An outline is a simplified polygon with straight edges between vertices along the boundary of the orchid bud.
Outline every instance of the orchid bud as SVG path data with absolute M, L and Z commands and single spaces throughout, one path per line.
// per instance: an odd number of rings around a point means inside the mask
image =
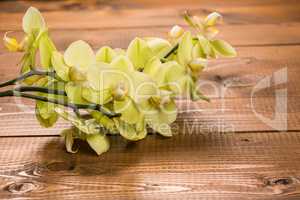
M 196 73 L 200 73 L 207 65 L 207 60 L 202 58 L 197 58 L 195 59 L 189 63 L 189 66 L 192 72 Z
M 221 14 L 217 13 L 218 12 L 214 12 L 210 14 L 205 18 L 204 22 L 205 26 L 215 26 L 218 22 L 222 20 L 222 18 Z
M 7 49 L 12 52 L 22 51 L 22 47 L 21 46 L 17 41 L 15 38 L 8 37 L 6 32 L 3 38 L 4 44 Z
M 178 38 L 183 35 L 184 31 L 185 30 L 181 27 L 177 25 L 173 26 L 171 30 L 169 32 L 169 36 L 172 38 Z

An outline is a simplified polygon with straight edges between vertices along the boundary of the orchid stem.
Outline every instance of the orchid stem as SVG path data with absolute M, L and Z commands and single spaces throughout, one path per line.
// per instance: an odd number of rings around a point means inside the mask
M 163 58 L 164 59 L 166 59 L 178 49 L 179 45 L 178 42 Z
M 5 82 L 0 84 L 0 88 L 3 87 L 10 86 L 8 85 L 13 85 L 20 81 L 25 80 L 25 79 L 35 75 L 46 76 L 52 77 L 56 79 L 58 79 L 58 77 L 57 77 L 55 72 L 51 71 L 44 71 L 32 70 L 28 72 L 23 74 L 16 78 Z
M 178 49 L 179 45 L 179 43 L 176 43 L 178 44 L 174 44 L 176 45 L 174 46 L 170 49 L 171 50 L 167 52 L 165 56 L 160 60 L 163 62 L 165 62 L 165 58 L 166 59 L 171 55 Z M 194 40 L 198 40 L 198 38 L 196 37 L 194 38 L 192 39 Z
M 0 92 L 0 97 L 14 96 L 37 100 L 40 101 L 47 102 L 68 107 L 74 110 L 83 109 L 89 109 L 96 110 L 101 112 L 107 116 L 111 118 L 120 116 L 120 114 L 118 113 L 111 112 L 103 108 L 102 107 L 101 105 L 97 104 L 75 104 L 67 102 L 63 100 L 54 99 L 50 99 L 46 97 L 34 95 L 32 94 L 23 93 L 17 90 L 8 90 L 6 91 Z
M 33 86 L 22 86 L 18 87 L 14 89 L 15 91 L 24 92 L 38 92 L 50 94 L 59 95 L 67 96 L 66 92 L 61 90 L 51 89 L 43 87 Z

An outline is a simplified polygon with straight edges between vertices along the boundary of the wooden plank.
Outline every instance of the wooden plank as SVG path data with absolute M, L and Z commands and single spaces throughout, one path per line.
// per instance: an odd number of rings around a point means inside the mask
M 200 85 L 203 92 L 211 97 L 216 98 L 222 97 L 224 91 L 224 97 L 250 97 L 253 87 L 259 83 L 263 79 L 270 76 L 275 72 L 287 68 L 287 78 L 288 80 L 286 86 L 287 87 L 289 96 L 300 96 L 299 80 L 298 75 L 299 72 L 300 58 L 294 55 L 300 55 L 300 46 L 269 46 L 267 47 L 241 47 L 237 48 L 238 53 L 238 57 L 233 59 L 222 59 L 216 62 L 215 61 L 210 63 L 208 69 L 202 75 Z M 0 80 L 1 82 L 15 77 L 19 72 L 19 67 L 15 65 L 21 60 L 21 53 L 4 53 L 0 55 Z M 274 96 L 275 87 L 270 87 L 255 94 L 255 96 Z M 61 47 L 62 43 L 58 46 Z
M 246 0 L 237 2 L 232 0 L 222 1 L 213 0 L 209 1 L 162 1 L 158 0 L 120 1 L 95 1 L 82 4 L 72 1 L 51 3 L 24 1 L 0 3 L 0 31 L 9 29 L 20 30 L 20 23 L 15 22 L 20 19 L 28 5 L 32 4 L 44 10 L 56 42 L 61 51 L 73 40 L 86 39 L 96 48 L 104 44 L 126 47 L 130 39 L 136 35 L 156 34 L 161 37 L 171 24 L 176 23 L 183 24 L 179 17 L 183 10 L 190 7 L 192 13 L 206 14 L 215 9 L 224 13 L 227 21 L 221 28 L 223 32 L 221 36 L 239 46 L 249 46 L 237 48 L 240 54 L 238 58 L 213 62 L 203 76 L 202 83 L 210 82 L 201 88 L 213 98 L 211 103 L 200 102 L 194 103 L 183 100 L 177 101 L 182 112 L 173 126 L 175 134 L 173 138 L 166 139 L 156 135 L 151 135 L 138 143 L 130 143 L 117 136 L 111 137 L 112 146 L 110 151 L 98 157 L 84 144 L 80 143 L 80 153 L 73 155 L 66 153 L 62 139 L 48 135 L 56 135 L 69 124 L 61 121 L 54 128 L 48 129 L 40 128 L 32 113 L 24 113 L 24 108 L 16 108 L 14 99 L 6 98 L 0 99 L 0 137 L 0 145 L 0 199 L 92 199 L 240 199 L 300 199 L 300 169 L 299 131 L 300 122 L 299 83 L 298 78 L 300 62 L 296 55 L 300 54 L 299 41 L 299 1 L 286 1 L 274 0 L 270 1 Z M 287 117 L 288 132 L 278 132 L 254 113 L 253 109 L 263 116 L 272 119 L 276 116 L 275 107 L 275 92 L 287 88 L 288 93 L 287 100 L 284 95 L 277 95 L 280 108 L 288 100 Z M 288 83 L 270 87 L 255 94 L 252 109 L 250 95 L 257 83 L 286 66 Z M 0 82 L 17 73 L 15 66 L 19 54 L 5 54 L 0 46 Z M 283 124 L 284 120 L 279 118 L 276 125 Z M 223 99 L 220 91 L 227 90 Z M 33 105 L 26 100 L 26 105 Z M 17 135 L 26 137 L 13 137 Z
M 278 3 L 258 4 L 259 5 L 252 4 L 231 2 L 231 4 L 212 4 L 207 4 L 194 1 L 192 3 L 180 4 L 173 4 L 173 6 L 159 6 L 158 0 L 156 6 L 134 6 L 135 2 L 124 7 L 120 6 L 119 8 L 109 5 L 98 10 L 82 9 L 80 11 L 65 9 L 62 5 L 62 8 L 53 10 L 49 12 L 45 10 L 43 13 L 51 29 L 89 29 L 115 27 L 123 27 L 154 26 L 171 25 L 175 23 L 183 24 L 183 21 L 181 16 L 184 10 L 190 10 L 192 14 L 196 14 L 200 16 L 208 15 L 208 13 L 216 10 L 224 14 L 226 24 L 257 24 L 284 23 L 299 22 L 300 18 L 298 14 L 300 10 L 299 2 L 295 1 Z M 21 26 L 15 22 L 20 22 L 24 13 L 14 13 L 0 12 L 0 30 L 20 30 Z M 28 6 L 26 6 L 21 9 L 24 12 Z
M 239 57 L 235 59 L 223 60 L 218 63 L 212 63 L 208 69 L 203 75 L 200 88 L 213 99 L 212 103 L 206 103 L 202 102 L 190 104 L 193 110 L 198 109 L 203 111 L 192 114 L 181 114 L 179 122 L 173 126 L 180 124 L 180 120 L 187 118 L 187 123 L 192 123 L 195 127 L 205 129 L 209 127 L 225 132 L 232 131 L 232 127 L 239 132 L 251 131 L 274 130 L 274 128 L 270 127 L 259 119 L 253 112 L 251 105 L 250 96 L 253 89 L 262 79 L 266 78 L 282 68 L 287 67 L 287 83 L 267 88 L 254 94 L 254 107 L 257 112 L 263 111 L 263 115 L 270 118 L 274 114 L 275 102 L 275 93 L 277 89 L 282 89 L 287 88 L 288 94 L 288 130 L 299 130 L 299 116 L 300 106 L 298 100 L 300 94 L 299 87 L 299 80 L 298 76 L 299 70 L 300 60 L 294 56 L 300 54 L 300 46 L 272 46 L 270 47 L 238 47 Z M 1 109 L 0 124 L 0 135 L 58 135 L 61 129 L 68 127 L 68 123 L 60 122 L 56 127 L 48 129 L 41 128 L 33 115 L 27 114 L 23 111 L 15 106 L 16 101 L 21 99 L 4 98 L 0 102 Z M 0 57 L 0 80 L 3 81 L 13 77 L 18 71 L 18 67 L 12 67 L 18 62 L 16 57 L 21 58 L 19 54 L 2 54 Z M 181 105 L 181 109 L 187 108 L 187 103 Z M 33 106 L 28 110 L 33 112 Z
M 173 129 L 175 134 L 182 132 L 189 134 L 196 134 L 199 132 L 238 132 L 261 131 L 276 131 L 285 127 L 289 130 L 300 131 L 300 104 L 299 97 L 288 97 L 288 100 L 283 97 L 279 98 L 271 97 L 254 98 L 251 105 L 251 98 L 236 98 L 212 99 L 211 103 L 201 101 L 197 102 L 193 102 L 184 100 L 178 100 L 179 113 L 177 121 L 172 124 Z M 70 126 L 70 124 L 64 121 L 59 121 L 55 127 L 46 129 L 41 127 L 35 118 L 33 106 L 19 108 L 12 102 L 3 102 L 2 99 L 0 117 L 0 136 L 21 136 L 44 135 L 59 135 L 62 130 Z M 287 103 L 286 116 L 280 108 L 286 104 Z M 266 118 L 273 122 L 271 122 L 261 119 Z
M 223 7 L 228 8 L 245 7 L 250 10 L 255 8 L 261 10 L 265 7 L 270 7 L 274 6 L 283 8 L 288 7 L 300 5 L 297 0 L 288 0 L 284 1 L 278 0 L 261 1 L 257 0 L 246 0 L 242 1 L 234 0 L 226 0 L 222 1 L 214 0 L 206 1 L 208 0 L 187 0 L 183 1 L 179 0 L 164 0 L 166 1 L 154 0 L 150 1 L 146 0 L 112 0 L 108 1 L 96 0 L 87 0 L 83 2 L 79 1 L 55 1 L 55 3 L 45 1 L 25 0 L 10 1 L 6 0 L 1 2 L 0 7 L 3 11 L 8 13 L 19 12 L 23 12 L 30 6 L 34 6 L 38 8 L 43 11 L 73 10 L 84 10 L 107 9 L 112 9 L 116 10 L 123 9 L 132 9 L 137 8 L 141 9 L 150 8 L 180 8 L 200 6 L 205 8 L 209 7 L 210 8 Z
M 126 42 L 137 35 L 144 36 L 149 34 L 164 35 L 171 25 L 176 24 L 184 24 L 181 15 L 183 9 L 189 6 L 195 10 L 195 14 L 205 15 L 209 12 L 207 7 L 224 9 L 224 11 L 226 26 L 221 26 L 221 36 L 231 41 L 236 45 L 271 44 L 299 44 L 299 20 L 297 20 L 298 7 L 295 2 L 285 3 L 275 1 L 271 4 L 265 4 L 258 1 L 241 3 L 231 1 L 224 3 L 215 2 L 202 4 L 195 1 L 181 3 L 177 2 L 170 8 L 164 6 L 157 2 L 151 2 L 150 5 L 146 2 L 118 2 L 114 1 L 119 7 L 118 11 L 114 10 L 105 9 L 102 4 L 110 4 L 111 1 L 107 2 L 100 2 L 101 6 L 94 8 L 99 10 L 84 10 L 79 13 L 65 12 L 66 4 L 70 3 L 61 2 L 53 4 L 48 4 L 37 2 L 24 2 L 20 1 L 14 8 L 22 8 L 22 13 L 31 4 L 42 8 L 46 6 L 49 9 L 44 9 L 47 21 L 50 28 L 51 32 L 57 31 L 56 35 L 61 35 L 60 40 L 66 44 L 76 39 L 96 40 L 99 45 L 120 39 L 120 35 Z M 23 13 L 17 14 L 4 13 L 0 17 L 0 30 L 4 31 L 21 29 L 21 18 Z M 4 11 L 8 11 L 15 2 L 0 3 Z M 75 32 L 71 34 L 65 30 L 70 28 Z M 253 22 L 247 20 L 252 19 L 256 20 L 259 16 L 263 18 Z M 240 16 L 234 12 L 241 12 L 244 17 Z M 76 19 L 76 23 L 67 21 Z M 204 7 L 201 11 L 200 5 Z M 282 29 L 286 31 L 277 32 Z M 247 16 L 252 14 L 257 16 Z M 108 20 L 98 20 L 104 18 Z M 281 19 L 274 19 L 277 17 Z
M 226 26 L 221 26 L 221 37 L 223 36 L 236 45 L 271 44 L 299 44 L 299 19 L 297 14 L 299 10 L 298 1 L 274 1 L 266 3 L 259 1 L 245 1 L 241 2 L 233 1 L 228 1 L 224 2 L 216 1 L 205 2 L 199 1 L 172 1 L 172 7 L 168 1 L 162 3 L 159 1 L 90 1 L 83 3 L 71 1 L 59 1 L 54 4 L 42 2 L 22 1 L 4 2 L 0 3 L 0 8 L 4 11 L 0 18 L 3 31 L 21 29 L 21 17 L 25 10 L 31 5 L 38 7 L 47 15 L 52 15 L 47 20 L 53 33 L 57 28 L 60 29 L 56 35 L 61 35 L 60 39 L 66 44 L 76 39 L 96 40 L 99 45 L 109 42 L 111 37 L 112 42 L 119 39 L 122 34 L 122 39 L 127 41 L 137 35 L 158 34 L 162 35 L 168 30 L 170 26 L 177 23 L 184 24 L 180 16 L 185 8 L 192 7 L 192 13 L 203 15 L 214 9 L 223 9 L 225 16 Z M 74 35 L 65 31 L 69 28 L 73 29 Z M 79 9 L 80 7 L 81 12 L 65 12 Z M 106 20 L 98 20 L 102 15 L 105 16 Z M 76 19 L 76 23 L 71 22 L 69 24 L 67 20 L 73 20 Z M 9 13 L 18 11 L 22 13 L 11 14 Z M 241 12 L 244 16 L 240 16 L 236 12 Z M 109 9 L 106 7 L 111 7 L 116 9 Z M 12 24 L 16 28 L 10 27 Z M 77 17 L 70 16 L 74 14 Z M 277 31 L 283 29 L 286 31 Z M 19 15 L 18 19 L 14 18 Z
M 93 30 L 62 30 L 50 29 L 51 36 L 55 42 L 59 49 L 64 49 L 72 42 L 80 39 L 88 42 L 96 48 L 98 48 L 104 45 L 109 45 L 114 47 L 125 48 L 132 39 L 136 37 L 161 37 L 166 38 L 171 26 L 167 25 L 168 26 L 156 27 L 117 28 L 109 28 Z M 251 25 L 231 25 L 221 26 L 219 37 L 228 41 L 235 46 L 246 46 L 279 45 L 287 45 L 300 44 L 300 23 L 290 23 L 288 24 L 283 24 L 279 25 L 275 24 Z M 20 31 L 11 34 L 20 39 L 23 37 L 23 33 Z M 0 53 L 2 53 L 6 50 L 1 42 L 0 47 Z M 0 37 L 4 36 L 5 31 L 0 31 Z M 278 29 L 284 29 L 284 32 L 278 32 Z M 9 31 L 8 27 L 6 31 Z
M 51 199 L 55 198 L 66 199 L 167 199 L 261 199 L 299 199 L 300 157 L 300 151 L 299 147 L 300 135 L 294 132 L 268 133 L 259 132 L 255 134 L 219 134 L 215 133 L 207 134 L 179 135 L 169 139 L 163 139 L 157 136 L 149 136 L 144 140 L 137 143 L 127 143 L 119 137 L 111 138 L 112 146 L 110 151 L 98 157 L 85 145 L 81 144 L 81 148 L 78 154 L 72 155 L 65 152 L 64 147 L 59 138 L 51 137 L 1 138 L 0 143 L 0 184 L 1 188 L 0 195 L 2 199 L 16 198 L 29 199 Z

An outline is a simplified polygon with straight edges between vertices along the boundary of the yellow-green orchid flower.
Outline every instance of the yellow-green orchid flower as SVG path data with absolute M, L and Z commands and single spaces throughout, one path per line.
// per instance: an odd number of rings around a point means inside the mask
M 169 137 L 172 136 L 172 132 L 170 126 L 170 124 L 174 122 L 176 120 L 177 114 L 177 110 L 176 105 L 174 101 L 170 96 L 170 92 L 162 90 L 160 90 L 160 94 L 156 96 L 153 96 L 146 101 L 140 102 L 139 106 L 141 110 L 145 116 L 145 120 L 148 125 L 154 130 L 161 134 L 161 135 Z
M 114 112 L 121 113 L 121 118 L 117 121 L 119 129 L 123 127 L 123 123 L 130 125 L 135 125 L 130 128 L 131 132 L 128 136 L 128 139 L 133 138 L 132 133 L 136 124 L 139 124 L 143 117 L 137 106 L 138 103 L 147 99 L 156 92 L 155 83 L 145 74 L 135 70 L 130 60 L 125 55 L 120 55 L 114 58 L 110 64 L 101 63 L 91 66 L 87 73 L 87 79 L 90 86 L 84 89 L 82 95 L 87 101 L 100 104 L 107 104 L 108 102 L 112 102 Z M 123 137 L 125 134 L 123 128 Z
M 135 38 L 129 45 L 126 52 L 128 57 L 136 70 L 141 70 L 144 68 L 150 58 L 151 59 L 154 55 L 154 54 L 149 46 L 146 41 L 140 38 Z

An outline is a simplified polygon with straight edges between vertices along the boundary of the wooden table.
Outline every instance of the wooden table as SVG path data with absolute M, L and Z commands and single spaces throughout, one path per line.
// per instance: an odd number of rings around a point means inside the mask
M 177 126 L 176 136 L 167 140 L 154 134 L 137 143 L 129 143 L 118 137 L 113 137 L 111 150 L 98 158 L 87 146 L 83 145 L 77 154 L 67 154 L 59 135 L 60 131 L 69 125 L 61 120 L 54 128 L 48 129 L 40 128 L 32 112 L 32 104 L 25 102 L 29 111 L 16 106 L 14 98 L 0 98 L 0 199 L 7 199 L 164 199 L 300 199 L 300 77 L 300 0 L 271 0 L 267 1 L 255 0 L 228 0 L 224 1 L 214 0 L 172 0 L 134 0 L 104 0 L 100 1 L 87 1 L 86 5 L 74 1 L 60 2 L 0 1 L 0 35 L 9 30 L 14 30 L 17 36 L 21 36 L 21 19 L 26 9 L 31 5 L 35 6 L 43 12 L 56 44 L 60 50 L 65 49 L 71 41 L 82 39 L 88 41 L 96 49 L 105 44 L 115 47 L 126 47 L 131 39 L 136 36 L 164 36 L 173 24 L 185 25 L 180 15 L 188 8 L 191 13 L 203 16 L 215 10 L 224 14 L 225 22 L 221 27 L 220 37 L 229 41 L 238 49 L 239 57 L 232 59 L 225 59 L 220 62 L 213 62 L 203 76 L 203 91 L 212 97 L 212 103 L 199 102 L 189 104 L 185 101 L 180 101 L 183 110 L 189 105 L 195 112 L 181 113 L 173 128 Z M 22 55 L 7 53 L 1 44 L 0 49 L 0 82 L 12 78 L 18 71 L 17 63 Z M 277 110 L 283 107 L 287 99 L 287 130 L 277 131 L 284 126 L 284 118 L 271 122 L 262 121 L 262 116 L 271 120 L 276 116 L 285 114 Z M 251 94 L 263 79 L 270 81 L 271 86 L 256 92 L 251 100 Z M 287 78 L 278 84 L 275 73 Z M 284 93 L 287 89 L 287 98 Z

